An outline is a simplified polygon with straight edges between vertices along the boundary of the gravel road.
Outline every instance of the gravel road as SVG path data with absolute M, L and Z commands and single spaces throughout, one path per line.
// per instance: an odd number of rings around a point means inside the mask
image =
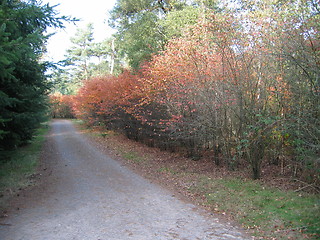
M 42 182 L 36 187 L 18 197 L 15 209 L 6 219 L 0 219 L 0 240 L 124 240 L 128 239 L 141 240 L 162 240 L 229 239 L 249 239 L 244 232 L 229 224 L 218 220 L 218 218 L 198 208 L 194 205 L 179 200 L 167 190 L 144 179 L 101 152 L 73 127 L 72 122 L 65 120 L 56 120 L 51 123 L 52 128 L 45 146 L 43 156 Z

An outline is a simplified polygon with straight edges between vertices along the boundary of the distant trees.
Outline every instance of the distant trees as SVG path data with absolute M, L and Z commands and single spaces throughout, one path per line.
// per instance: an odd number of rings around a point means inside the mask
M 133 50 L 133 54 L 149 53 L 149 61 L 142 65 L 141 57 L 138 61 L 141 70 L 130 73 L 126 71 L 118 76 L 106 76 L 86 81 L 73 101 L 77 116 L 95 124 L 102 124 L 109 128 L 125 133 L 130 138 L 164 149 L 175 151 L 186 151 L 191 158 L 199 159 L 204 152 L 211 152 L 213 161 L 218 165 L 225 164 L 231 169 L 236 169 L 245 163 L 251 168 L 253 178 L 260 178 L 263 164 L 276 164 L 283 171 L 285 166 L 291 169 L 294 176 L 303 175 L 313 181 L 318 181 L 320 141 L 319 76 L 319 8 L 311 1 L 297 1 L 289 5 L 284 1 L 271 2 L 267 1 L 239 1 L 236 10 L 224 7 L 220 3 L 220 10 L 212 1 L 199 1 L 190 6 L 184 3 L 168 9 L 157 23 L 167 29 L 167 39 L 162 39 L 166 44 L 157 49 L 158 54 L 150 54 L 144 47 Z M 113 12 L 127 16 L 116 18 L 124 34 L 135 30 L 130 28 L 151 9 L 159 12 L 158 5 L 153 8 L 135 8 L 139 1 L 119 1 L 120 7 Z M 174 20 L 183 12 L 196 18 Z M 153 1 L 149 1 L 147 6 L 152 6 Z M 134 5 L 122 5 L 126 2 Z M 162 2 L 170 5 L 171 1 Z
M 85 29 L 78 29 L 74 37 L 71 38 L 72 46 L 66 52 L 65 58 L 61 63 L 60 68 L 53 73 L 51 80 L 54 86 L 54 91 L 66 94 L 75 94 L 81 85 L 82 81 L 94 77 L 103 75 L 107 73 L 118 74 L 125 68 L 129 68 L 137 70 L 147 61 L 151 60 L 152 55 L 160 51 L 164 50 L 167 41 L 174 37 L 180 37 L 187 27 L 196 23 L 201 12 L 200 5 L 209 9 L 217 5 L 212 1 L 165 1 L 151 0 L 145 1 L 128 0 L 124 1 L 118 1 L 111 13 L 110 25 L 118 31 L 112 37 L 101 42 L 95 42 L 93 36 L 94 26 L 90 23 Z
M 75 94 L 84 81 L 96 76 L 103 75 L 109 73 L 115 74 L 119 73 L 122 67 L 119 62 L 120 60 L 116 53 L 117 50 L 115 46 L 113 37 L 107 38 L 100 42 L 96 42 L 93 37 L 94 27 L 92 24 L 88 24 L 84 29 L 78 28 L 74 36 L 70 38 L 72 46 L 66 50 L 65 58 L 61 61 L 51 76 L 50 80 L 53 86 L 53 92 L 70 95 L 71 94 Z
M 43 119 L 46 108 L 46 95 L 48 92 L 48 83 L 46 79 L 45 72 L 49 64 L 41 61 L 41 57 L 45 50 L 45 43 L 47 39 L 46 33 L 47 27 L 55 27 L 59 28 L 63 27 L 63 21 L 71 19 L 64 17 L 60 17 L 53 7 L 47 5 L 43 5 L 35 1 L 26 1 L 6 0 L 0 2 L 0 150 L 12 149 L 29 141 L 35 129 Z
M 72 46 L 67 51 L 67 65 L 72 67 L 71 68 L 73 76 L 76 80 L 75 81 L 79 83 L 83 80 L 87 80 L 90 76 L 89 69 L 89 61 L 93 54 L 93 50 L 92 47 L 94 38 L 93 37 L 93 25 L 89 23 L 85 29 L 77 29 L 75 36 L 71 38 Z

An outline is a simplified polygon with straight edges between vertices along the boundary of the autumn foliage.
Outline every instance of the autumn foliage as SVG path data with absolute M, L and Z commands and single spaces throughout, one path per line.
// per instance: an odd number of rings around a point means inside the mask
M 75 116 L 73 110 L 73 102 L 74 96 L 70 95 L 54 94 L 53 94 L 49 96 L 49 99 L 51 107 L 51 117 L 56 118 L 74 118 Z
M 226 14 L 223 16 L 216 14 L 204 19 L 200 19 L 198 24 L 185 32 L 183 37 L 170 40 L 164 51 L 155 56 L 137 72 L 125 71 L 118 76 L 107 76 L 94 78 L 86 81 L 73 101 L 76 116 L 94 125 L 100 125 L 124 133 L 130 138 L 162 149 L 174 151 L 184 151 L 192 158 L 199 159 L 204 152 L 211 153 L 213 161 L 218 165 L 225 164 L 231 169 L 236 169 L 245 161 L 251 167 L 254 178 L 259 178 L 263 162 L 280 166 L 283 173 L 286 165 L 294 175 L 303 174 L 306 166 L 317 169 L 316 157 L 319 152 L 319 90 L 309 78 L 317 63 L 310 60 L 302 71 L 290 55 L 301 54 L 282 45 L 284 38 L 290 44 L 302 45 L 307 54 L 319 54 L 319 50 L 306 44 L 301 34 L 293 38 L 287 28 L 280 33 L 271 35 L 266 29 L 259 27 L 259 22 L 244 29 L 238 20 Z M 310 172 L 312 179 L 316 179 L 317 170 Z M 309 118 L 301 118 L 302 114 Z

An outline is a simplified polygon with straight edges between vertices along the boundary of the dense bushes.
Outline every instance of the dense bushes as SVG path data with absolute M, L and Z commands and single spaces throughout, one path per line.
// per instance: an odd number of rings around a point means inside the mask
M 319 65 L 319 47 L 317 43 L 319 24 L 310 20 L 300 29 L 288 27 L 277 31 L 277 24 L 281 24 L 284 19 L 279 18 L 277 23 L 266 28 L 256 19 L 246 18 L 252 24 L 244 27 L 240 20 L 230 15 L 215 14 L 201 20 L 180 38 L 169 41 L 165 51 L 157 55 L 138 72 L 132 73 L 125 71 L 122 75 L 96 78 L 86 82 L 75 98 L 75 110 L 78 117 L 86 120 L 93 124 L 101 124 L 124 133 L 130 138 L 164 149 L 186 151 L 190 157 L 198 159 L 204 151 L 211 152 L 217 165 L 223 163 L 235 170 L 244 159 L 251 166 L 253 177 L 259 179 L 261 172 L 261 164 L 265 158 L 273 164 L 290 166 L 294 175 L 301 175 L 306 168 L 313 168 L 308 173 L 311 180 L 318 180 L 320 135 L 319 128 Z M 290 21 L 298 21 L 293 14 Z
M 54 94 L 50 95 L 50 106 L 51 112 L 50 114 L 52 118 L 75 118 L 72 107 L 73 105 L 73 95 L 65 95 L 57 94 Z

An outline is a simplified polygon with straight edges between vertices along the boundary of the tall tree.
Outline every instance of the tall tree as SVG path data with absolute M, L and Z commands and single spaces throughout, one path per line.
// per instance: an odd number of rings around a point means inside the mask
M 114 74 L 118 73 L 120 69 L 119 70 L 120 63 L 119 65 L 119 60 L 116 56 L 116 52 L 117 50 L 115 47 L 115 40 L 112 36 L 111 38 L 104 39 L 103 41 L 99 42 L 93 44 L 92 49 L 92 56 L 94 56 L 98 61 L 97 63 L 95 60 L 95 65 L 93 70 L 93 74 L 94 76 L 99 75 L 104 75 L 108 73 L 113 74 Z
M 57 67 L 51 77 L 51 82 L 53 86 L 53 91 L 63 94 L 75 94 L 81 85 L 83 81 L 87 80 L 94 76 L 101 76 L 110 73 L 112 68 L 112 74 L 120 71 L 118 62 L 120 61 L 115 55 L 116 50 L 114 47 L 114 38 L 107 38 L 100 42 L 95 42 L 93 36 L 93 24 L 88 24 L 84 29 L 78 28 L 76 34 L 71 39 L 72 46 L 66 51 L 65 58 L 61 63 L 59 67 Z
M 84 29 L 77 29 L 75 36 L 70 38 L 72 45 L 67 51 L 67 63 L 70 67 L 73 72 L 73 81 L 78 83 L 83 80 L 87 80 L 90 76 L 89 66 L 90 58 L 92 57 L 93 37 L 93 30 L 94 32 L 93 24 L 89 23 Z
M 59 17 L 55 9 L 47 4 L 43 5 L 35 1 L 4 0 L 0 2 L 0 150 L 7 149 L 11 149 L 24 143 L 31 139 L 34 130 L 44 117 L 44 111 L 46 108 L 46 95 L 48 88 L 45 73 L 48 64 L 40 61 L 45 48 L 44 45 L 49 37 L 45 34 L 48 27 L 63 27 L 63 20 L 71 20 L 66 17 Z

